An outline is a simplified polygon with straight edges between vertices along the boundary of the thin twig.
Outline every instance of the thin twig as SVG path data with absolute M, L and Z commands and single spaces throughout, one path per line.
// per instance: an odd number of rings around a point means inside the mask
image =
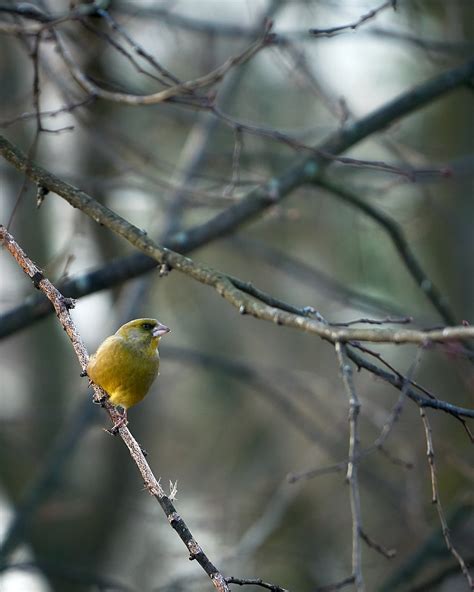
M 397 554 L 395 549 L 387 549 L 383 546 L 375 541 L 362 529 L 360 531 L 360 537 L 368 546 L 376 551 L 384 557 L 388 559 L 394 558 Z
M 437 478 L 434 448 L 432 438 L 432 432 L 430 423 L 423 407 L 420 407 L 420 415 L 423 423 L 427 449 L 427 458 L 431 476 L 432 496 L 432 503 L 436 505 L 437 510 L 442 530 L 442 532 L 447 548 L 459 564 L 461 571 L 466 579 L 471 590 L 474 590 L 474 581 L 469 572 L 464 560 L 452 543 L 448 526 L 440 500 Z
M 166 213 L 167 220 L 162 233 L 162 240 L 165 246 L 182 227 L 182 220 L 184 208 L 189 202 L 187 194 L 195 184 L 195 180 L 200 177 L 200 172 L 210 146 L 210 138 L 216 131 L 219 121 L 209 112 L 203 112 L 199 116 L 187 138 L 175 168 L 172 180 L 173 185 Z M 237 95 L 237 91 L 247 71 L 248 63 L 235 71 L 232 76 L 228 76 L 224 81 L 219 90 L 218 103 L 226 107 L 232 106 Z M 254 37 L 258 37 L 266 27 L 266 23 L 276 15 L 285 5 L 278 0 L 271 0 L 257 20 Z M 220 194 L 216 201 L 221 208 L 224 196 L 226 202 L 236 199 L 233 195 L 224 195 Z M 191 203 L 196 206 L 196 198 L 194 197 Z M 209 196 L 205 201 L 209 203 Z
M 106 32 L 95 26 L 93 26 L 87 21 L 81 21 L 82 26 L 95 35 L 100 39 L 104 40 L 119 52 L 126 60 L 130 62 L 137 72 L 154 80 L 165 86 L 169 87 L 170 85 L 161 77 L 151 73 L 141 67 L 138 61 L 119 43 L 110 35 Z
M 0 23 L 0 32 L 15 35 L 36 35 L 66 22 L 83 18 L 97 13 L 98 9 L 102 8 L 106 8 L 110 0 L 93 0 L 95 1 L 84 3 L 79 3 L 74 9 L 69 12 L 65 12 L 52 15 L 45 12 L 36 5 L 27 3 L 20 3 L 16 6 L 0 6 L 0 12 L 5 12 L 33 20 L 38 22 L 32 25 L 22 25 L 14 23 Z
M 288 590 L 279 586 L 264 581 L 260 579 L 239 578 L 233 577 L 226 577 L 225 580 L 228 584 L 234 584 L 242 586 L 248 585 L 261 587 L 271 591 L 272 592 L 289 592 Z
M 358 418 L 360 411 L 360 404 L 353 380 L 353 372 L 347 356 L 346 345 L 339 342 L 336 342 L 335 347 L 343 382 L 349 402 L 349 424 L 350 428 L 348 460 L 346 478 L 350 488 L 350 497 L 352 520 L 352 574 L 354 578 L 355 587 L 358 592 L 364 592 L 364 588 L 361 559 L 361 535 L 362 525 L 359 484 L 358 475 L 358 463 L 360 452 L 359 425 Z
M 377 7 L 360 16 L 357 20 L 348 24 L 323 29 L 317 28 L 313 28 L 309 30 L 309 33 L 314 36 L 321 37 L 330 37 L 348 30 L 354 30 L 368 21 L 373 19 L 381 12 L 387 8 L 392 7 L 395 11 L 397 0 L 388 0 Z
M 406 394 L 416 405 L 441 410 L 451 415 L 457 420 L 461 422 L 472 443 L 474 438 L 467 425 L 463 417 L 474 417 L 474 414 L 470 412 L 465 415 L 461 408 L 441 400 L 435 398 L 422 396 L 418 391 L 412 388 L 407 388 Z M 348 353 L 349 358 L 354 362 L 359 369 L 364 369 L 380 378 L 397 389 L 402 390 L 406 384 L 404 378 L 397 372 L 391 373 L 386 371 L 358 354 L 351 349 Z
M 338 463 L 329 466 L 323 467 L 307 470 L 297 473 L 293 472 L 288 474 L 287 479 L 289 483 L 295 483 L 303 479 L 308 480 L 320 476 L 328 474 L 341 472 L 347 470 L 348 461 L 345 460 Z
M 272 42 L 272 37 L 268 28 L 261 37 L 236 56 L 230 58 L 220 66 L 207 74 L 196 79 L 177 84 L 163 90 L 147 95 L 137 95 L 106 90 L 91 81 L 82 71 L 73 57 L 67 45 L 56 31 L 56 39 L 59 51 L 73 77 L 80 86 L 89 93 L 108 101 L 131 105 L 150 105 L 164 102 L 180 95 L 185 95 L 193 91 L 211 86 L 222 80 L 231 69 L 246 62 L 267 45 Z
M 242 130 L 239 128 L 234 128 L 234 147 L 232 159 L 232 175 L 230 183 L 226 186 L 223 192 L 223 196 L 232 196 L 236 186 L 240 183 L 240 161 L 243 144 L 242 135 Z
M 317 587 L 314 592 L 336 592 L 354 583 L 355 583 L 355 577 L 352 575 L 339 581 L 334 583 Z
M 407 377 L 404 377 L 404 381 L 399 398 L 392 410 L 379 435 L 372 445 L 364 449 L 360 450 L 358 459 L 353 461 L 359 463 L 367 456 L 378 450 L 382 452 L 388 457 L 390 461 L 400 465 L 406 468 L 412 468 L 412 464 L 394 458 L 387 452 L 383 446 L 395 424 L 398 420 L 411 383 L 411 377 L 415 369 L 419 363 L 420 353 L 410 369 Z M 297 473 L 290 473 L 287 478 L 290 483 L 294 483 L 302 479 L 311 479 L 319 476 L 336 472 L 341 472 L 347 469 L 349 461 L 345 460 L 330 466 L 307 470 Z
M 406 399 L 408 389 L 413 383 L 413 378 L 420 363 L 423 351 L 423 348 L 418 348 L 415 358 L 406 375 L 402 376 L 403 380 L 403 384 L 400 391 L 400 395 L 389 416 L 385 422 L 379 435 L 371 447 L 367 448 L 363 453 L 369 453 L 373 450 L 384 450 L 384 445 L 394 426 L 398 421 L 402 412 L 404 403 Z
M 72 113 L 76 109 L 87 105 L 91 103 L 95 100 L 95 97 L 91 96 L 74 103 L 55 109 L 39 111 L 42 118 L 48 117 L 53 118 L 63 113 Z M 12 118 L 0 121 L 0 128 L 7 128 L 20 121 L 38 117 L 36 112 L 26 112 Z
M 330 322 L 329 324 L 336 327 L 351 326 L 357 324 L 383 325 L 386 324 L 409 324 L 413 322 L 413 317 L 393 317 L 389 316 L 381 319 L 363 318 L 355 319 L 350 321 L 344 322 Z
M 110 27 L 123 37 L 136 53 L 138 55 L 145 60 L 163 76 L 169 79 L 174 84 L 182 84 L 182 81 L 157 62 L 155 58 L 134 41 L 123 27 L 117 23 L 106 9 L 98 9 L 98 14 L 101 15 Z M 169 83 L 164 83 L 168 86 L 169 86 Z
M 321 176 L 327 163 L 318 159 L 311 158 L 291 168 L 277 178 L 273 178 L 266 184 L 252 191 L 238 203 L 206 222 L 175 238 L 173 248 L 180 249 L 183 242 L 189 251 L 199 245 L 227 234 L 238 225 L 251 219 L 266 209 L 278 203 L 296 187 L 307 181 L 316 182 Z M 335 154 L 339 153 L 371 134 L 389 125 L 393 120 L 407 114 L 447 92 L 465 83 L 474 75 L 474 59 L 460 67 L 450 70 L 402 95 L 360 120 L 346 126 L 328 139 L 321 147 L 327 152 Z M 19 169 L 24 169 L 25 163 L 23 155 L 4 139 L 0 139 L 0 152 Z M 30 177 L 36 182 L 48 186 L 48 179 L 58 181 L 47 170 L 40 174 L 38 169 Z M 81 199 L 75 199 L 73 205 L 84 210 L 95 219 L 110 227 L 110 218 L 107 224 L 100 212 L 88 212 Z M 138 269 L 149 270 L 155 265 L 150 258 L 137 256 L 134 265 Z M 66 194 L 79 194 L 76 189 L 63 185 L 59 189 L 57 183 L 53 183 L 56 187 L 47 187 L 67 199 Z M 335 339 L 343 340 L 345 336 L 339 333 Z M 423 340 L 432 338 L 424 333 Z M 149 245 L 145 253 L 150 256 Z M 440 336 L 446 340 L 447 334 Z M 384 334 L 377 333 L 379 338 Z M 358 339 L 353 334 L 352 339 Z M 121 275 L 116 278 L 121 280 Z
M 420 175 L 428 173 L 432 175 L 446 176 L 446 167 L 430 169 L 424 169 L 420 170 L 393 165 L 384 161 L 378 160 L 357 159 L 345 156 L 341 156 L 303 142 L 293 135 L 281 131 L 272 127 L 268 127 L 252 124 L 233 117 L 223 112 L 220 108 L 213 104 L 209 104 L 208 108 L 219 120 L 230 127 L 235 131 L 244 132 L 248 134 L 271 139 L 281 143 L 291 148 L 297 152 L 305 152 L 317 158 L 323 159 L 329 162 L 336 162 L 343 165 L 361 168 L 365 168 L 383 171 L 404 177 L 413 183 Z
M 351 343 L 351 347 L 352 347 L 375 358 L 380 361 L 383 365 L 395 374 L 402 380 L 405 382 L 408 382 L 417 389 L 418 389 L 422 392 L 428 397 L 432 399 L 436 399 L 436 397 L 426 388 L 421 385 L 417 382 L 412 379 L 405 376 L 401 373 L 391 364 L 378 352 L 374 350 L 362 345 L 358 343 Z

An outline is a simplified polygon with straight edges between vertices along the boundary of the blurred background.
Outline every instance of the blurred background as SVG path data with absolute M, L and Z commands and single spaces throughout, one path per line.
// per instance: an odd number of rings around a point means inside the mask
M 79 67 L 101 88 L 139 95 L 158 91 L 163 76 L 143 52 L 180 80 L 192 80 L 213 70 L 257 39 L 269 18 L 279 40 L 232 70 L 203 97 L 214 93 L 218 114 L 180 101 L 135 107 L 89 97 L 72 78 L 48 29 L 35 36 L 0 28 L 0 132 L 49 170 L 93 196 L 161 243 L 231 207 L 255 187 L 282 173 L 330 135 L 418 84 L 467 61 L 474 51 L 474 4 L 466 0 L 403 0 L 355 26 L 330 36 L 311 36 L 307 30 L 353 24 L 383 3 L 358 0 L 241 0 L 111 1 L 105 17 L 87 16 L 60 24 L 56 29 Z M 312 591 L 351 575 L 351 515 L 344 469 L 290 478 L 345 461 L 348 453 L 348 405 L 333 347 L 311 335 L 242 316 L 212 290 L 175 271 L 162 276 L 155 269 L 141 274 L 128 270 L 114 286 L 79 298 L 72 314 L 90 353 L 125 321 L 142 316 L 156 317 L 173 331 L 161 342 L 161 374 L 147 399 L 129 413 L 131 431 L 148 452 L 148 461 L 164 487 L 177 481 L 177 508 L 200 544 L 224 575 L 264 579 L 294 592 Z M 157 503 L 147 493 L 122 441 L 103 432 L 110 420 L 92 401 L 72 347 L 54 315 L 32 318 L 20 306 L 38 297 L 31 283 L 4 249 L 0 255 L 0 591 L 31 592 L 108 590 L 155 591 L 209 590 L 212 586 L 168 524 Z M 191 258 L 247 281 L 292 305 L 313 307 L 329 321 L 410 316 L 420 328 L 444 324 L 411 277 L 385 232 L 363 213 L 320 188 L 302 186 L 251 223 L 192 252 Z M 348 151 L 350 158 L 390 163 L 398 170 L 333 162 L 329 174 L 399 224 L 424 270 L 440 288 L 459 323 L 473 319 L 473 86 L 443 96 Z M 423 428 L 417 407 L 407 400 L 383 448 L 365 456 L 359 467 L 364 531 L 397 556 L 389 559 L 364 546 L 362 567 L 368 590 L 467 590 L 467 583 L 446 547 L 433 503 Z M 95 280 L 105 277 L 111 264 L 135 254 L 132 246 L 51 193 L 37 209 L 36 189 L 4 159 L 0 160 L 0 220 L 56 285 L 96 270 Z M 461 424 L 446 414 L 430 412 L 441 496 L 455 545 L 468 563 L 474 561 L 473 447 Z M 451 348 L 424 351 L 413 377 L 440 399 L 472 408 L 474 377 L 470 358 Z M 364 371 L 354 377 L 362 405 L 360 423 L 362 448 L 373 445 L 399 398 L 399 392 Z M 1 0 L 0 22 L 27 28 L 38 23 L 38 14 L 64 15 L 79 4 L 57 1 L 23 3 Z M 415 347 L 370 347 L 404 375 L 414 366 Z M 277 132 L 294 139 L 293 145 L 278 140 Z M 255 134 L 238 124 L 254 125 Z

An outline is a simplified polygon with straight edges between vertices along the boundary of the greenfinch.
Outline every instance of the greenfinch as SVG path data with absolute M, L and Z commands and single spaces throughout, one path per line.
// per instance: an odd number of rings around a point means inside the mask
M 122 408 L 123 412 L 122 418 L 113 426 L 112 431 L 116 432 L 118 428 L 127 425 L 127 410 L 141 401 L 146 395 L 159 372 L 159 359 L 158 347 L 161 337 L 171 330 L 155 319 L 145 318 L 132 320 L 121 326 L 115 334 L 105 339 L 94 354 L 90 358 L 87 368 L 87 374 L 92 382 L 101 387 L 108 395 L 111 403 Z

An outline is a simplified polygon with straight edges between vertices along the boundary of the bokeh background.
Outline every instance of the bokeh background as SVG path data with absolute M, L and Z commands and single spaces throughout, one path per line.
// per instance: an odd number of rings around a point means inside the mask
M 313 336 L 243 316 L 210 289 L 175 271 L 161 277 L 157 270 L 80 299 L 72 313 L 89 351 L 130 318 L 153 315 L 173 330 L 161 344 L 161 374 L 149 397 L 129 414 L 132 431 L 148 452 L 150 465 L 165 487 L 177 481 L 177 508 L 214 563 L 227 575 L 258 577 L 293 591 L 309 591 L 351 575 L 351 519 L 348 488 L 341 470 L 290 483 L 287 476 L 345 461 L 348 448 L 348 406 L 333 348 Z M 148 496 L 121 440 L 104 433 L 109 418 L 91 400 L 71 346 L 54 314 L 4 334 L 0 343 L 0 539 L 10 537 L 0 565 L 0 591 L 106 590 L 173 591 L 211 589 L 211 585 L 167 523 L 157 503 Z M 285 42 L 266 48 L 245 64 L 233 69 L 215 89 L 220 110 L 234 119 L 283 133 L 313 146 L 344 123 L 362 117 L 408 89 L 467 60 L 473 52 L 474 5 L 464 0 L 401 1 L 356 28 L 331 37 L 311 37 L 307 30 L 355 22 L 378 3 L 359 0 L 202 0 L 113 2 L 109 13 L 133 40 L 183 81 L 201 76 L 239 52 L 258 36 L 267 17 Z M 43 119 L 44 126 L 59 133 L 41 132 L 35 145 L 36 122 L 34 112 L 32 37 L 0 34 L 0 132 L 27 151 L 34 145 L 35 160 L 146 231 L 157 242 L 214 216 L 301 158 L 303 151 L 267 136 L 237 132 L 210 113 L 175 104 L 132 107 L 99 100 Z M 296 306 L 312 306 L 333 323 L 361 317 L 412 316 L 416 327 L 437 326 L 441 321 L 407 271 L 385 233 L 359 211 L 319 188 L 301 188 L 250 224 L 192 253 L 194 259 L 243 279 Z M 348 153 L 351 157 L 429 171 L 412 179 L 372 167 L 332 164 L 331 174 L 399 223 L 428 275 L 440 286 L 459 322 L 473 320 L 473 88 L 457 89 L 361 143 Z M 365 546 L 362 565 L 368 590 L 466 590 L 466 584 L 442 539 L 431 490 L 422 425 L 417 407 L 408 401 L 382 452 L 367 455 L 360 468 L 363 525 L 372 538 L 398 553 L 390 561 Z M 37 210 L 36 189 L 1 159 L 0 220 L 53 282 L 80 275 L 134 252 L 131 246 L 51 193 Z M 472 445 L 460 423 L 448 416 L 431 412 L 441 498 L 458 548 L 469 562 L 474 560 L 474 538 Z M 102 87 L 144 94 L 160 87 L 110 44 L 110 37 L 125 48 L 126 40 L 103 19 L 91 17 L 60 28 L 82 69 Z M 414 377 L 438 397 L 464 407 L 473 406 L 473 369 L 468 357 L 442 348 L 423 352 Z M 37 56 L 41 111 L 54 111 L 85 98 L 60 61 L 54 42 L 45 35 Z M 398 392 L 363 371 L 355 377 L 361 403 L 361 438 L 364 448 L 373 443 L 398 399 Z M 4 250 L 0 255 L 0 329 L 11 309 L 36 296 L 33 286 Z M 401 373 L 407 373 L 415 360 L 414 347 L 373 347 Z M 70 9 L 68 2 L 30 3 L 58 14 Z M 32 24 L 8 13 L 0 13 L 1 22 Z

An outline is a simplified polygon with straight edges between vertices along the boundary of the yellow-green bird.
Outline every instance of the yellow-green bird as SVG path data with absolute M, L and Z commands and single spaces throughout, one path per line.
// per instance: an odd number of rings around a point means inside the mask
M 87 368 L 87 374 L 92 381 L 106 391 L 112 404 L 123 408 L 124 412 L 122 419 L 114 425 L 112 431 L 116 431 L 120 427 L 127 424 L 127 410 L 141 401 L 146 395 L 159 372 L 159 359 L 158 346 L 161 337 L 171 330 L 155 319 L 150 318 L 134 319 L 121 326 L 115 334 L 104 340 L 95 353 L 90 358 Z

